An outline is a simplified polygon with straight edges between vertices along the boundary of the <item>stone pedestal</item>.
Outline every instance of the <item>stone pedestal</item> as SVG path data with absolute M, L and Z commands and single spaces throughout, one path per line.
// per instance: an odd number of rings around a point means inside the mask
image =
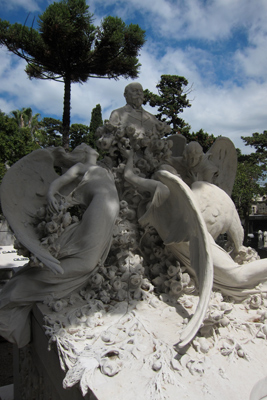
M 98 400 L 92 392 L 83 397 L 78 387 L 74 387 L 70 389 L 64 389 L 62 384 L 65 374 L 60 367 L 59 358 L 56 349 L 52 347 L 50 351 L 48 349 L 48 340 L 44 332 L 43 324 L 43 316 L 37 304 L 32 312 L 32 343 L 21 349 L 14 347 L 14 400 Z
M 256 297 L 242 303 L 225 303 L 220 293 L 214 293 L 210 305 L 209 316 L 201 330 L 201 335 L 194 339 L 192 345 L 180 350 L 174 345 L 183 319 L 180 310 L 161 301 L 152 295 L 145 301 L 120 302 L 115 305 L 104 305 L 93 310 L 93 301 L 89 304 L 80 297 L 76 302 L 66 301 L 65 309 L 57 313 L 44 304 L 35 305 L 32 315 L 32 343 L 21 350 L 15 349 L 14 400 L 131 400 L 142 399 L 151 400 L 174 399 L 201 400 L 214 399 L 218 400 L 233 399 L 261 400 L 267 395 L 267 345 L 266 322 L 261 321 L 267 314 L 266 298 L 256 309 Z M 197 296 L 188 295 L 183 297 L 184 307 L 193 314 L 196 306 Z M 229 323 L 222 326 L 217 325 L 220 311 L 225 321 L 229 318 Z M 68 372 L 61 369 L 59 358 L 69 364 Z M 58 343 L 60 350 L 58 354 L 54 340 Z M 51 350 L 48 351 L 50 337 L 52 341 Z M 43 328 L 45 315 L 47 329 Z M 84 389 L 85 396 L 83 398 L 80 387 Z M 119 369 L 114 372 L 115 365 L 120 365 Z M 91 324 L 85 323 L 85 315 Z M 65 384 L 68 389 L 63 389 L 63 379 Z M 98 299 L 94 304 L 101 306 Z M 45 330 L 49 331 L 49 337 L 45 334 Z

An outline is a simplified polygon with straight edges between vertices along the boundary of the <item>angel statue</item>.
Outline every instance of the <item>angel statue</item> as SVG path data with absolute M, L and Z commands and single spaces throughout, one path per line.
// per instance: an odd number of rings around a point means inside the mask
M 214 278 L 213 287 L 219 289 L 223 294 L 228 295 L 238 300 L 242 300 L 250 295 L 267 290 L 267 263 L 265 259 L 261 260 L 253 255 L 250 249 L 243 246 L 244 234 L 243 228 L 235 206 L 230 197 L 233 189 L 237 166 L 237 156 L 235 147 L 229 138 L 219 136 L 205 155 L 202 148 L 196 141 L 188 144 L 184 142 L 179 151 L 182 156 L 176 156 L 178 150 L 174 148 L 170 163 L 181 176 L 191 189 L 191 194 L 194 198 L 204 220 L 209 234 L 209 240 L 214 271 Z M 175 244 L 175 253 L 189 266 L 189 250 L 186 243 Z M 229 239 L 231 239 L 233 248 L 230 254 L 215 242 L 222 233 L 227 233 Z M 174 142 L 181 145 L 181 141 L 174 137 Z M 245 265 L 239 265 L 244 261 Z
M 248 296 L 263 291 L 267 292 L 267 263 L 265 259 L 250 260 L 245 265 L 240 265 L 222 248 L 215 241 L 221 233 L 228 232 L 232 237 L 235 247 L 235 254 L 237 259 L 243 253 L 247 256 L 248 249 L 242 246 L 243 236 L 242 226 L 234 204 L 226 192 L 215 185 L 204 181 L 194 183 L 191 190 L 183 181 L 175 169 L 169 165 L 161 165 L 150 180 L 135 173 L 134 164 L 134 151 L 126 150 L 121 152 L 127 160 L 124 172 L 125 180 L 142 192 L 149 192 L 152 196 L 151 202 L 147 204 L 146 210 L 139 217 L 139 222 L 142 227 L 149 225 L 155 228 L 167 248 L 198 279 L 200 297 L 196 312 L 185 329 L 181 332 L 179 347 L 183 347 L 194 337 L 203 321 L 209 300 L 212 287 L 220 290 L 223 294 L 228 295 L 238 300 L 242 300 Z
M 173 155 L 170 162 L 171 164 L 181 176 L 184 181 L 191 187 L 192 183 L 198 181 L 202 181 L 209 182 L 218 186 L 222 189 L 229 195 L 231 195 L 236 173 L 237 165 L 237 159 L 236 150 L 230 139 L 226 137 L 218 137 L 206 154 L 203 152 L 203 148 L 198 142 L 194 141 L 187 144 L 179 138 L 179 142 L 177 137 L 182 135 L 174 135 L 167 138 L 175 143 L 172 149 Z M 175 148 L 179 146 L 179 151 Z M 181 154 L 178 156 L 175 154 Z
M 172 167 L 163 164 L 150 180 L 135 174 L 133 165 L 134 153 L 132 150 L 125 150 L 121 152 L 127 160 L 124 171 L 124 179 L 140 190 L 148 192 L 152 195 L 152 201 L 148 206 L 146 212 L 139 218 L 139 222 L 143 227 L 150 225 L 154 227 L 163 241 L 165 246 L 171 248 L 179 243 L 187 243 L 189 247 L 190 270 L 197 277 L 199 286 L 200 297 L 197 310 L 187 326 L 182 332 L 180 336 L 179 346 L 182 347 L 189 343 L 196 334 L 202 323 L 208 306 L 213 282 L 213 269 L 208 233 L 203 219 L 198 210 L 198 206 L 190 193 L 190 190 Z
M 30 341 L 30 323 L 29 314 L 34 303 L 38 301 L 43 301 L 49 296 L 59 299 L 66 296 L 86 283 L 99 264 L 104 262 L 108 254 L 112 239 L 113 228 L 119 211 L 119 199 L 112 174 L 105 169 L 97 165 L 98 153 L 88 145 L 82 144 L 74 149 L 72 153 L 66 154 L 63 149 L 47 149 L 37 150 L 26 156 L 11 167 L 5 176 L 1 188 L 1 202 L 3 211 L 20 243 L 32 253 L 31 261 L 19 271 L 13 277 L 4 287 L 0 295 L 0 335 L 22 347 Z M 84 210 L 81 220 L 70 215 L 68 208 L 80 205 Z M 68 170 L 60 176 L 54 171 L 54 165 L 60 165 Z

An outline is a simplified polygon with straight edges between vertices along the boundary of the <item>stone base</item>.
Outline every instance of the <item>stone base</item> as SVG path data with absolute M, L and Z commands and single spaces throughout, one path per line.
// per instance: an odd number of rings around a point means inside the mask
M 14 400 L 98 400 L 92 392 L 83 397 L 78 387 L 74 387 L 70 389 L 64 389 L 62 385 L 65 374 L 61 369 L 57 352 L 55 348 L 48 350 L 48 339 L 44 333 L 43 324 L 43 315 L 37 305 L 34 308 L 32 316 L 32 343 L 21 349 L 14 347 Z
M 96 301 L 96 313 L 92 305 L 77 297 L 75 302 L 66 301 L 66 307 L 57 313 L 44 304 L 35 305 L 32 317 L 33 342 L 21 350 L 15 350 L 14 400 L 105 400 L 109 399 L 120 400 L 163 400 L 183 399 L 192 400 L 213 400 L 238 399 L 263 400 L 267 394 L 267 305 L 267 299 L 263 298 L 257 306 L 255 297 L 241 304 L 223 302 L 220 293 L 213 293 L 210 305 L 210 311 L 199 334 L 187 348 L 179 350 L 175 345 L 183 318 L 178 307 L 168 305 L 151 295 L 147 301 L 120 302 L 117 306 L 105 305 L 99 310 L 99 301 Z M 187 310 L 194 313 L 194 296 L 188 295 L 180 299 Z M 224 319 L 228 318 L 228 324 L 218 325 L 219 311 Z M 119 361 L 121 368 L 112 375 L 112 367 Z M 60 357 L 64 364 L 69 366 L 65 372 L 60 368 Z M 103 373 L 106 366 L 111 374 Z M 44 331 L 49 331 L 50 342 Z M 86 389 L 84 398 L 80 389 Z M 47 328 L 43 328 L 45 315 Z M 54 348 L 56 342 L 60 351 Z M 51 351 L 47 350 L 52 341 Z M 65 386 L 69 389 L 63 389 L 63 379 Z M 102 362 L 106 360 L 108 364 Z

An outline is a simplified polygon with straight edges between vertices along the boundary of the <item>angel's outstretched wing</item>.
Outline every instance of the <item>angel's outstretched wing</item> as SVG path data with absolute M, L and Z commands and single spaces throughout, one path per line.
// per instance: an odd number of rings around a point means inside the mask
M 205 223 L 202 217 L 191 190 L 178 176 L 166 171 L 157 171 L 157 177 L 169 190 L 170 194 L 168 198 L 158 206 L 152 204 L 144 216 L 139 219 L 140 224 L 146 224 L 148 223 L 154 227 L 164 242 L 178 259 L 187 258 L 187 265 L 190 261 L 190 266 L 198 280 L 200 297 L 196 312 L 182 333 L 181 333 L 179 346 L 182 347 L 189 343 L 196 334 L 202 323 L 205 317 L 209 301 L 213 283 L 213 265 L 210 247 L 209 235 L 207 231 Z M 181 253 L 179 245 L 180 242 L 185 243 L 188 250 L 186 256 L 184 252 Z
M 11 167 L 5 175 L 1 185 L 1 204 L 3 212 L 17 239 L 45 265 L 51 269 L 54 273 L 64 273 L 58 260 L 52 256 L 46 248 L 42 246 L 38 238 L 34 224 L 37 210 L 41 207 L 46 205 L 46 196 L 50 183 L 58 177 L 54 169 L 54 157 L 51 151 L 44 149 L 34 151 L 20 160 Z
M 233 143 L 229 138 L 225 137 L 218 137 L 214 143 L 206 154 L 208 155 L 210 160 L 218 167 L 219 174 L 218 175 L 213 183 L 222 189 L 230 196 L 231 196 L 232 191 L 235 179 L 237 167 L 237 156 L 236 149 Z

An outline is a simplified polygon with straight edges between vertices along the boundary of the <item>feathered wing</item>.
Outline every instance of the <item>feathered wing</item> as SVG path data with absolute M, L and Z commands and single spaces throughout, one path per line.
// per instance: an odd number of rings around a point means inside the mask
M 229 138 L 225 137 L 218 137 L 214 143 L 206 154 L 210 157 L 209 158 L 218 168 L 219 173 L 216 179 L 213 183 L 222 189 L 230 196 L 231 196 L 232 191 L 235 179 L 237 168 L 237 156 L 236 149 L 233 143 Z
M 213 264 L 211 254 L 209 238 L 205 223 L 202 217 L 190 188 L 177 176 L 166 171 L 157 171 L 157 178 L 169 189 L 170 194 L 167 200 L 158 207 L 150 207 L 147 212 L 139 221 L 142 224 L 150 223 L 158 232 L 164 242 L 174 254 L 179 258 L 180 254 L 178 243 L 185 242 L 189 242 L 189 253 L 190 266 L 197 277 L 199 286 L 199 302 L 195 313 L 185 329 L 181 333 L 179 346 L 182 347 L 189 343 L 196 334 L 202 323 L 205 317 L 211 293 L 213 282 Z
M 39 208 L 46 205 L 46 196 L 50 183 L 58 177 L 54 169 L 54 160 L 52 154 L 49 150 L 42 149 L 34 151 L 20 160 L 11 167 L 5 175 L 1 185 L 1 204 L 3 212 L 9 223 L 17 239 L 46 266 L 56 273 L 64 273 L 58 260 L 52 256 L 46 248 L 42 246 L 38 238 L 34 224 L 36 213 Z

